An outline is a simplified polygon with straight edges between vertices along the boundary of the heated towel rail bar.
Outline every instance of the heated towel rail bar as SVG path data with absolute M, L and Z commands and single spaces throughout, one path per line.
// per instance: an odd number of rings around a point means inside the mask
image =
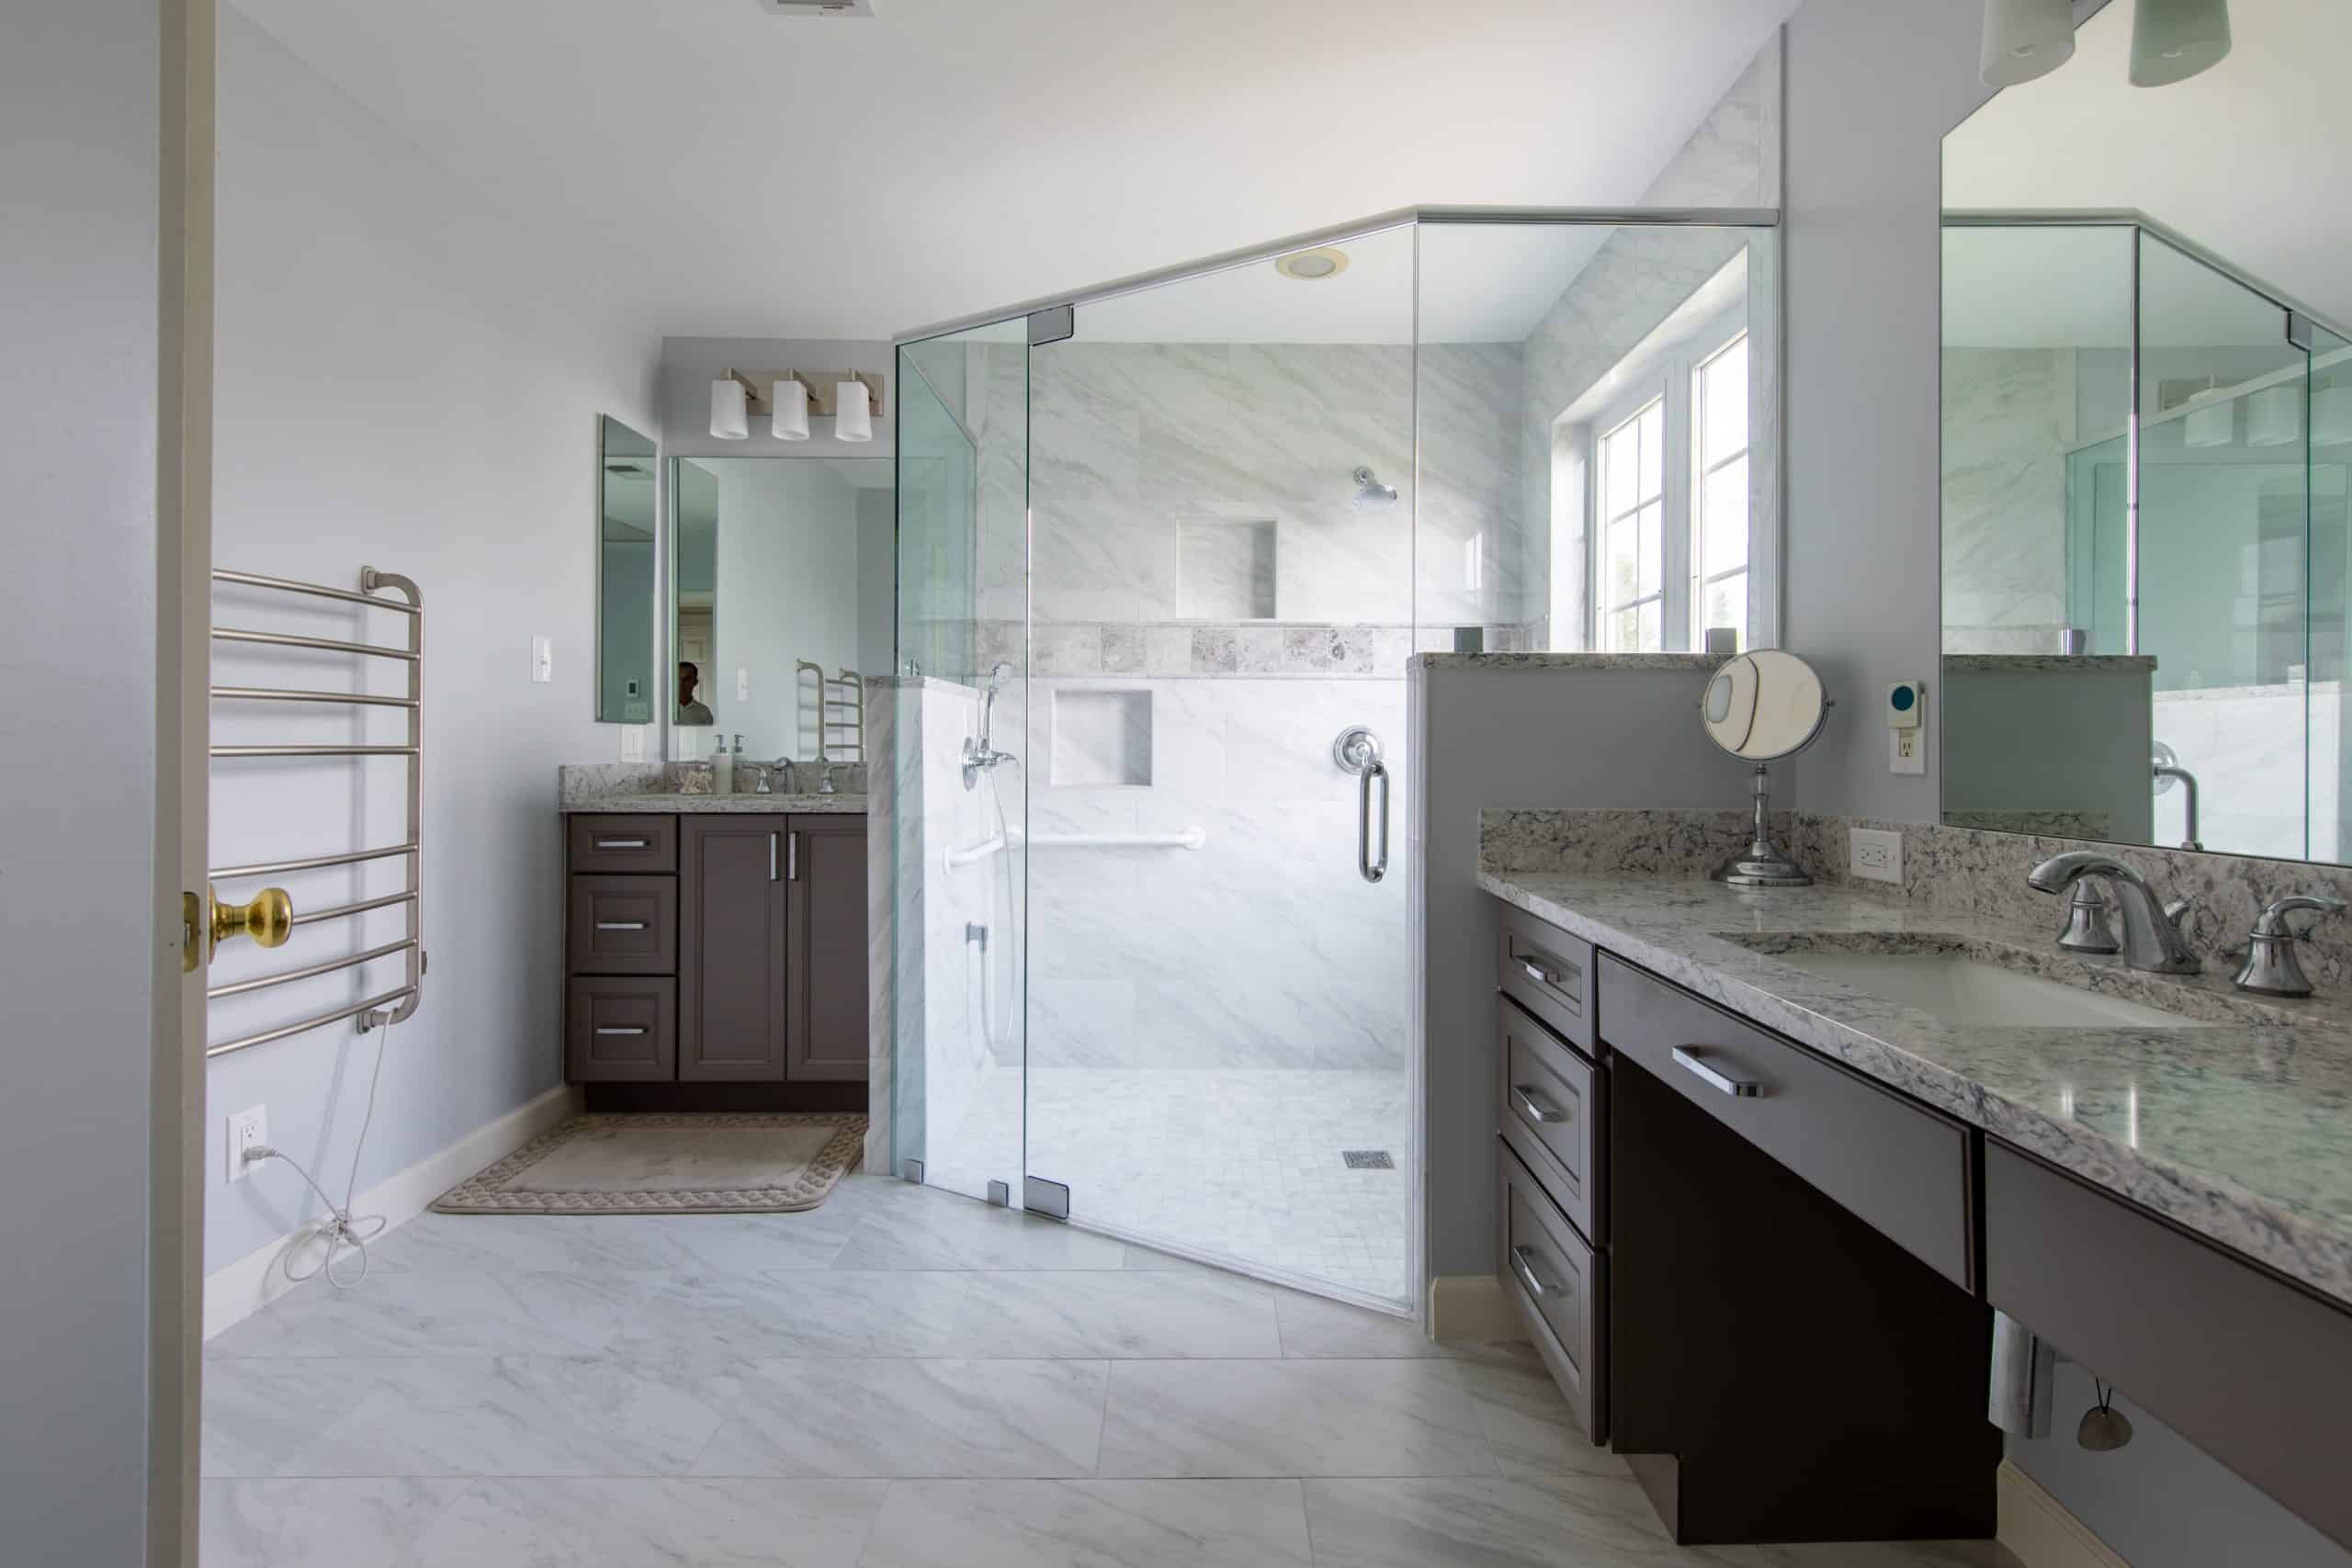
M 363 566 L 357 592 L 226 569 L 212 571 L 212 581 L 356 604 L 404 615 L 407 626 L 406 648 L 218 626 L 210 633 L 216 642 L 309 649 L 397 661 L 408 671 L 405 695 L 222 684 L 209 689 L 213 701 L 345 705 L 397 708 L 406 712 L 406 744 L 301 745 L 213 745 L 209 750 L 213 759 L 356 758 L 398 757 L 406 760 L 406 831 L 402 843 L 283 860 L 211 867 L 209 877 L 216 883 L 402 859 L 405 885 L 401 890 L 291 916 L 295 929 L 398 907 L 405 909 L 405 936 L 345 956 L 209 987 L 208 998 L 237 996 L 353 969 L 398 955 L 405 961 L 401 985 L 326 1012 L 207 1046 L 207 1056 L 219 1056 L 356 1018 L 362 1032 L 402 1022 L 417 1010 L 427 964 L 422 937 L 424 615 L 421 592 L 411 578 Z

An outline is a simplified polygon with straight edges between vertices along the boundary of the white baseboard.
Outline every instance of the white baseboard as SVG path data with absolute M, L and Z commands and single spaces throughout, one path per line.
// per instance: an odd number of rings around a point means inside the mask
M 1529 1337 L 1524 1323 L 1508 1297 L 1500 1279 L 1491 1275 L 1432 1277 L 1429 1295 L 1429 1320 L 1431 1337 L 1442 1340 L 1489 1341 L 1518 1341 Z
M 448 1189 L 583 1110 L 584 1095 L 576 1086 L 563 1085 L 551 1089 L 357 1195 L 352 1206 L 356 1213 L 384 1214 L 388 1231 L 417 1214 Z M 204 1288 L 203 1333 L 208 1340 L 296 1288 L 277 1265 L 288 1246 L 305 1232 L 297 1232 L 272 1242 L 207 1276 Z
M 1996 1472 L 1997 1540 L 2025 1568 L 2130 1568 L 2128 1564 L 2050 1493 L 2009 1461 L 2004 1461 Z

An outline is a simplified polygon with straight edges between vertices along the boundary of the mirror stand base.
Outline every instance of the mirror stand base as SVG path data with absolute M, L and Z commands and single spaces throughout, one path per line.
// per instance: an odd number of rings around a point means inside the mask
M 1753 772 L 1751 840 L 1746 851 L 1715 874 L 1714 880 L 1738 886 L 1811 886 L 1814 879 L 1793 862 L 1772 840 L 1767 828 L 1770 818 L 1768 768 L 1759 762 Z

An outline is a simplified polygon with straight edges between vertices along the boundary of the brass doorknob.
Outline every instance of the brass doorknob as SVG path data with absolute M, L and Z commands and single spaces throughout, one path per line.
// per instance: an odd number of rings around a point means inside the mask
M 249 937 L 265 949 L 283 945 L 290 935 L 293 919 L 291 901 L 284 888 L 265 887 L 243 906 L 220 901 L 215 889 L 207 888 L 210 908 L 208 958 L 222 941 L 240 936 Z

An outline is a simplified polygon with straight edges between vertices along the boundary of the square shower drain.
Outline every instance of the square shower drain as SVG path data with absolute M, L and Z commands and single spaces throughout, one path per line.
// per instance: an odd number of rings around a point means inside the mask
M 1392 1170 L 1396 1168 L 1391 1154 L 1384 1150 L 1342 1150 L 1342 1156 L 1345 1167 L 1350 1169 L 1382 1170 Z

